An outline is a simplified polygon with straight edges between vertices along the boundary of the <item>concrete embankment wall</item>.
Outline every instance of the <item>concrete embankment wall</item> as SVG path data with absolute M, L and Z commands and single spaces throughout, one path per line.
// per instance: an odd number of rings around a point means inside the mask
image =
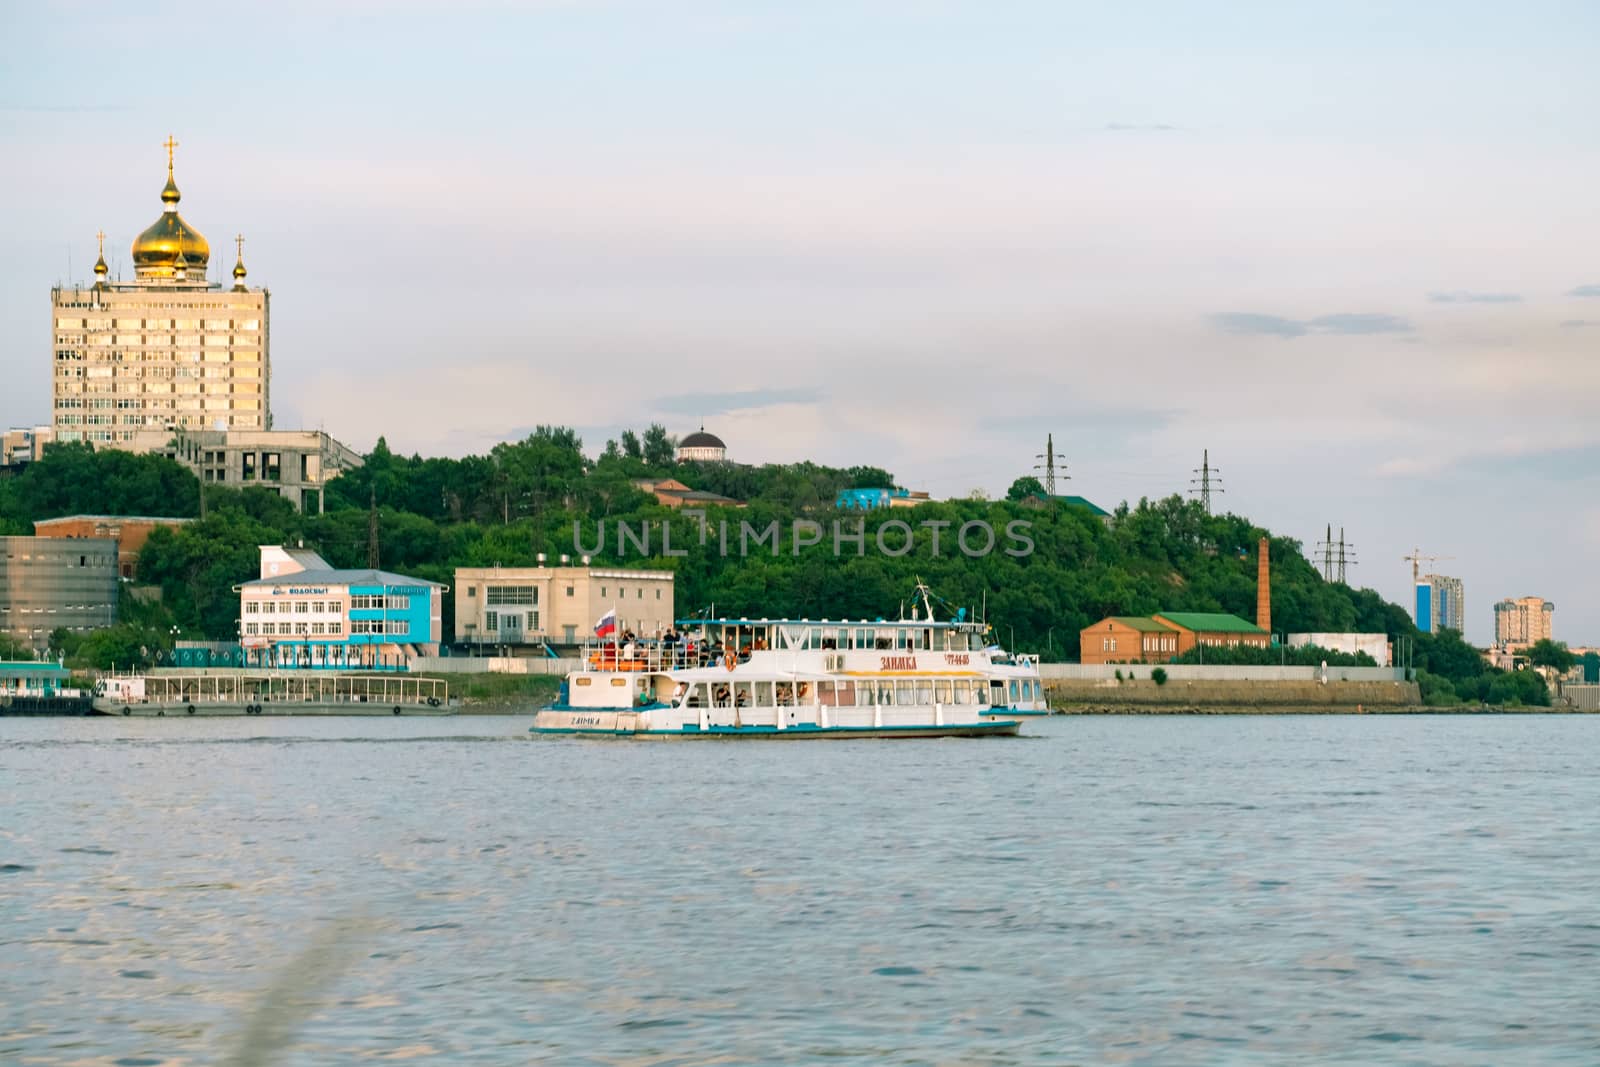
M 583 662 L 577 658 L 489 657 L 419 657 L 410 663 L 413 671 L 461 674 L 479 674 L 484 673 L 563 676 L 580 668 Z
M 1129 681 L 1077 680 L 1049 680 L 1044 683 L 1053 706 L 1144 706 L 1270 708 L 1383 708 L 1419 705 L 1421 696 L 1415 683 L 1388 681 L 1331 681 L 1325 685 L 1314 681 L 1172 680 L 1162 686 L 1146 678 Z
M 1261 682 L 1275 681 L 1334 682 L 1406 682 L 1405 671 L 1399 668 L 1353 667 L 1328 667 L 1325 671 L 1320 667 L 1173 664 L 1162 666 L 1170 681 L 1238 681 Z M 1042 662 L 1039 666 L 1041 678 L 1048 684 L 1057 681 L 1114 681 L 1117 677 L 1147 679 L 1157 664 L 1092 665 Z

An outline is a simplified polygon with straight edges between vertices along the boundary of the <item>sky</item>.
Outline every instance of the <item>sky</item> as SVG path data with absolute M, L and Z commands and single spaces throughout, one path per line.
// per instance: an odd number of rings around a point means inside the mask
M 271 290 L 272 407 L 278 428 L 322 428 L 363 452 L 382 434 L 396 451 L 460 456 L 551 423 L 576 427 L 592 454 L 623 429 L 660 421 L 680 436 L 705 423 L 740 461 L 879 465 L 936 496 L 1003 493 L 1053 437 L 1073 492 L 1105 506 L 1186 491 L 1205 450 L 1222 475 L 1217 504 L 1314 548 L 1330 525 L 1354 546 L 1351 581 L 1409 605 L 1411 550 L 1444 557 L 1428 568 L 1464 579 L 1468 638 L 1491 641 L 1495 600 L 1535 594 L 1554 601 L 1557 640 L 1600 645 L 1600 239 L 1599 6 L 1591 3 L 1097 3 L 942 0 L 365 2 L 340 5 L 9 4 L 0 13 L 0 178 L 13 250 L 0 261 L 0 424 L 50 421 L 49 288 L 88 276 L 102 228 L 113 273 L 131 278 L 130 241 L 159 215 L 167 134 L 175 135 L 183 217 L 210 239 L 214 278 L 232 267 L 232 235 L 243 232 L 250 280 Z

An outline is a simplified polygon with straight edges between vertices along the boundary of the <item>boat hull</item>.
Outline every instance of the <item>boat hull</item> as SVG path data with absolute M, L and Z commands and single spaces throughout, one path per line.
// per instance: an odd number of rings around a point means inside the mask
M 605 737 L 641 739 L 738 739 L 809 740 L 867 738 L 921 738 L 1015 736 L 1022 725 L 1017 720 L 993 719 L 955 723 L 904 723 L 888 725 L 837 725 L 821 726 L 814 723 L 790 723 L 781 728 L 772 724 L 713 724 L 702 727 L 698 722 L 654 726 L 648 714 L 634 711 L 546 709 L 536 713 L 532 735 Z
M 434 717 L 455 715 L 455 708 L 449 705 L 433 706 L 413 703 L 371 702 L 266 701 L 253 703 L 203 701 L 150 703 L 97 699 L 94 703 L 94 714 L 119 717 L 194 717 L 295 716 L 331 717 L 372 716 L 419 716 Z

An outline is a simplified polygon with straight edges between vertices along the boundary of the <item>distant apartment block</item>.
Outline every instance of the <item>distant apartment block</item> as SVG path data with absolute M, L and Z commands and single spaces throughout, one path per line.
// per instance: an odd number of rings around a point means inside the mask
M 35 534 L 39 537 L 71 540 L 92 539 L 110 539 L 116 542 L 118 553 L 118 572 L 122 578 L 136 580 L 139 555 L 150 534 L 159 527 L 176 529 L 192 520 L 184 518 L 124 516 L 76 515 L 34 521 Z
M 1425 575 L 1417 581 L 1415 589 L 1415 621 L 1420 632 L 1437 633 L 1444 628 L 1464 632 L 1464 589 L 1461 579 L 1439 575 Z
M 203 430 L 199 431 L 140 431 L 121 446 L 132 451 L 166 455 L 191 470 L 204 486 L 219 483 L 235 488 L 257 486 L 273 490 L 305 514 L 320 514 L 324 509 L 325 484 L 344 472 L 361 467 L 364 457 L 322 431 L 300 430 L 242 431 Z
M 47 446 L 54 441 L 54 429 L 48 426 L 19 428 L 6 431 L 0 438 L 0 466 L 9 467 L 18 466 L 38 460 Z
M 114 625 L 117 615 L 118 577 L 118 550 L 116 541 L 106 538 L 68 540 L 40 537 L 14 536 L 0 538 L 0 631 L 37 650 L 47 647 L 51 632 L 61 627 L 79 634 Z
M 1494 604 L 1495 622 L 1495 645 L 1510 650 L 1525 648 L 1543 639 L 1552 639 L 1554 604 L 1542 598 L 1530 597 L 1503 600 Z

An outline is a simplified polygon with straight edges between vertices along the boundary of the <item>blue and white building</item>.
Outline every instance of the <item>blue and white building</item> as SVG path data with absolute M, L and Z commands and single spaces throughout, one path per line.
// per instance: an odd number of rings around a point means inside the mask
M 1452 629 L 1458 632 L 1464 631 L 1464 586 L 1460 578 L 1431 574 L 1422 577 L 1416 582 L 1414 619 L 1419 631 L 1436 634 L 1443 629 Z
M 328 669 L 405 669 L 418 657 L 438 655 L 442 628 L 442 598 L 446 585 L 375 569 L 336 570 L 316 553 L 306 549 L 260 546 L 260 577 L 237 588 L 241 597 L 240 638 L 250 665 L 266 667 Z

